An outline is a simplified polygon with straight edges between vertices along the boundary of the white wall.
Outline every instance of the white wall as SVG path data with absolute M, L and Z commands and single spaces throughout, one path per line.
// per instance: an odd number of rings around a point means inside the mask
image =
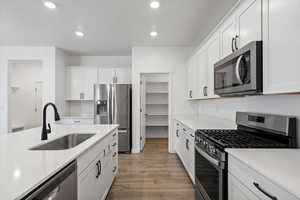
M 132 102 L 133 106 L 132 110 L 133 118 L 133 147 L 132 152 L 136 153 L 140 151 L 140 84 L 140 73 L 170 73 L 172 77 L 172 85 L 171 98 L 172 100 L 171 117 L 177 114 L 186 114 L 192 112 L 194 107 L 186 100 L 186 92 L 187 88 L 186 71 L 185 65 L 186 59 L 191 49 L 186 47 L 134 47 L 132 50 L 132 79 L 133 97 Z
M 0 47 L 0 106 L 1 104 L 0 113 L 0 134 L 8 134 L 8 64 L 10 60 L 39 60 L 42 62 L 43 72 L 43 78 L 44 82 L 43 87 L 43 103 L 51 101 L 55 103 L 55 47 Z

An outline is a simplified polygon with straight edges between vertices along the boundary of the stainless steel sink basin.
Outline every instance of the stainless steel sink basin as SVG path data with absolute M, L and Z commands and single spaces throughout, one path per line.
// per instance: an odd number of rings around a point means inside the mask
M 31 148 L 29 149 L 32 150 L 63 150 L 72 148 L 78 145 L 91 137 L 95 135 L 96 134 L 70 134 L 59 138 L 47 143 Z

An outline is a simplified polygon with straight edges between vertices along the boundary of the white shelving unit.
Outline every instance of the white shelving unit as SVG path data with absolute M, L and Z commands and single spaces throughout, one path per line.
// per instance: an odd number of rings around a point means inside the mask
M 168 117 L 169 88 L 168 77 L 160 74 L 156 75 L 153 74 L 146 76 L 146 98 L 145 102 L 146 106 L 146 138 L 168 138 L 169 115 Z

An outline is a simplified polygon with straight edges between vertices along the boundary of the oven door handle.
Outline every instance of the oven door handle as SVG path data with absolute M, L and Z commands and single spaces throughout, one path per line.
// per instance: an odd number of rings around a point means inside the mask
M 243 55 L 239 56 L 239 57 L 237 61 L 235 69 L 235 73 L 237 80 L 239 83 L 240 84 L 241 84 L 242 86 L 243 82 L 241 79 L 239 71 L 241 60 L 242 62 Z
M 225 168 L 223 167 L 225 166 L 221 165 L 220 161 L 217 160 L 208 155 L 205 151 L 201 150 L 199 147 L 195 146 L 197 152 L 210 162 L 212 164 L 218 168 L 223 169 Z

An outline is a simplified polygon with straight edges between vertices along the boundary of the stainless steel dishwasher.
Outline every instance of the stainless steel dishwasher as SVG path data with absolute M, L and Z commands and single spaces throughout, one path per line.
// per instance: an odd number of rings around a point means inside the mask
M 22 200 L 77 200 L 77 166 L 76 161 L 74 161 L 68 165 L 50 178 L 43 183 L 31 192 L 25 196 Z

